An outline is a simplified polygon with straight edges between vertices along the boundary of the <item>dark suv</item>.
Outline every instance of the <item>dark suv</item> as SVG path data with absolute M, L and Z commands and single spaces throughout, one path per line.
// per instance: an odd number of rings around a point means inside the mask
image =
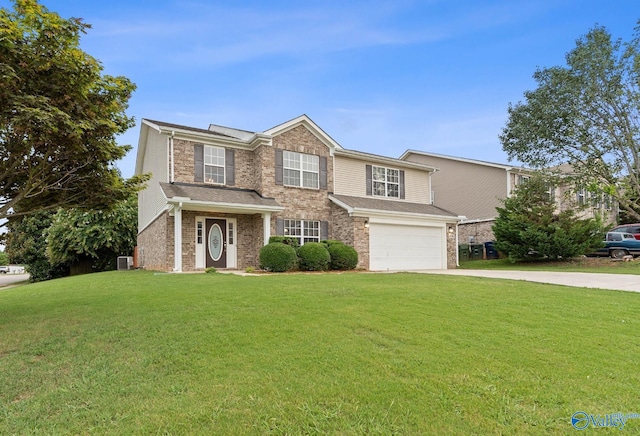
M 611 232 L 615 232 L 628 233 L 633 234 L 634 238 L 640 240 L 640 223 L 637 223 L 633 224 L 626 224 L 615 227 L 614 228 L 609 231 Z

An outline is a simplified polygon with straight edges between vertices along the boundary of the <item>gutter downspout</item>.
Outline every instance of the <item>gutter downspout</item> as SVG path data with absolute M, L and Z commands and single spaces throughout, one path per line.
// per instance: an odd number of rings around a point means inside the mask
M 459 252 L 459 248 L 458 250 L 459 244 L 459 225 L 460 221 L 458 220 L 456 223 L 455 237 L 456 257 L 456 267 L 460 267 Z
M 168 138 L 169 143 L 170 165 L 170 174 L 169 181 L 172 185 L 173 184 L 175 180 L 174 176 L 175 170 L 174 149 L 174 139 L 175 133 L 176 132 L 172 131 Z

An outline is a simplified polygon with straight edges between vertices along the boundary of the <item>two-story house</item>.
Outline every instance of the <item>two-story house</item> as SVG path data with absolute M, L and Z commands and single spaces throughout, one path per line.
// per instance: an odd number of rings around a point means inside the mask
M 303 115 L 263 132 L 253 132 L 215 125 L 202 129 L 149 120 L 142 120 L 135 174 L 152 173 L 148 186 L 139 195 L 138 262 L 143 268 L 167 271 L 193 271 L 212 266 L 219 268 L 244 268 L 258 265 L 260 248 L 267 243 L 271 235 L 285 235 L 298 238 L 300 243 L 336 239 L 351 245 L 359 252 L 359 268 L 375 270 L 443 269 L 457 266 L 457 224 L 460 219 L 456 214 L 431 204 L 431 177 L 436 168 L 419 163 L 344 149 L 307 116 Z
M 495 163 L 408 149 L 399 159 L 436 167 L 440 170 L 432 178 L 432 188 L 434 192 L 434 204 L 445 209 L 454 210 L 464 216 L 464 220 L 459 223 L 459 239 L 461 243 L 475 242 L 480 243 L 494 240 L 492 227 L 497 216 L 496 207 L 502 206 L 502 200 L 510 196 L 516 187 L 525 182 L 534 174 L 535 170 L 511 165 Z M 583 190 L 575 190 L 571 184 L 561 184 L 557 186 L 549 186 L 549 195 L 557 201 L 559 209 L 588 206 L 580 211 L 579 217 L 592 217 L 599 213 L 606 222 L 614 223 L 618 212 L 609 197 L 593 195 Z M 562 172 L 568 173 L 569 169 L 563 167 Z

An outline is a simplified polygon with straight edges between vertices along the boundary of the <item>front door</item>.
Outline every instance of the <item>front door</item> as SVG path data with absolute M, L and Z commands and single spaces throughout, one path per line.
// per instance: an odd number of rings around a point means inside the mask
M 227 267 L 226 250 L 227 243 L 226 238 L 226 233 L 227 225 L 226 220 L 220 219 L 206 219 L 206 267 L 225 268 Z

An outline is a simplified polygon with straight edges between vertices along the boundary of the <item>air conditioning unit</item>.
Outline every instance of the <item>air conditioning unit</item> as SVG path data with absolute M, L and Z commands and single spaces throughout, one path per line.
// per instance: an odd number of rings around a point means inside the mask
M 129 270 L 133 268 L 133 257 L 131 256 L 121 256 L 117 258 L 117 270 Z

